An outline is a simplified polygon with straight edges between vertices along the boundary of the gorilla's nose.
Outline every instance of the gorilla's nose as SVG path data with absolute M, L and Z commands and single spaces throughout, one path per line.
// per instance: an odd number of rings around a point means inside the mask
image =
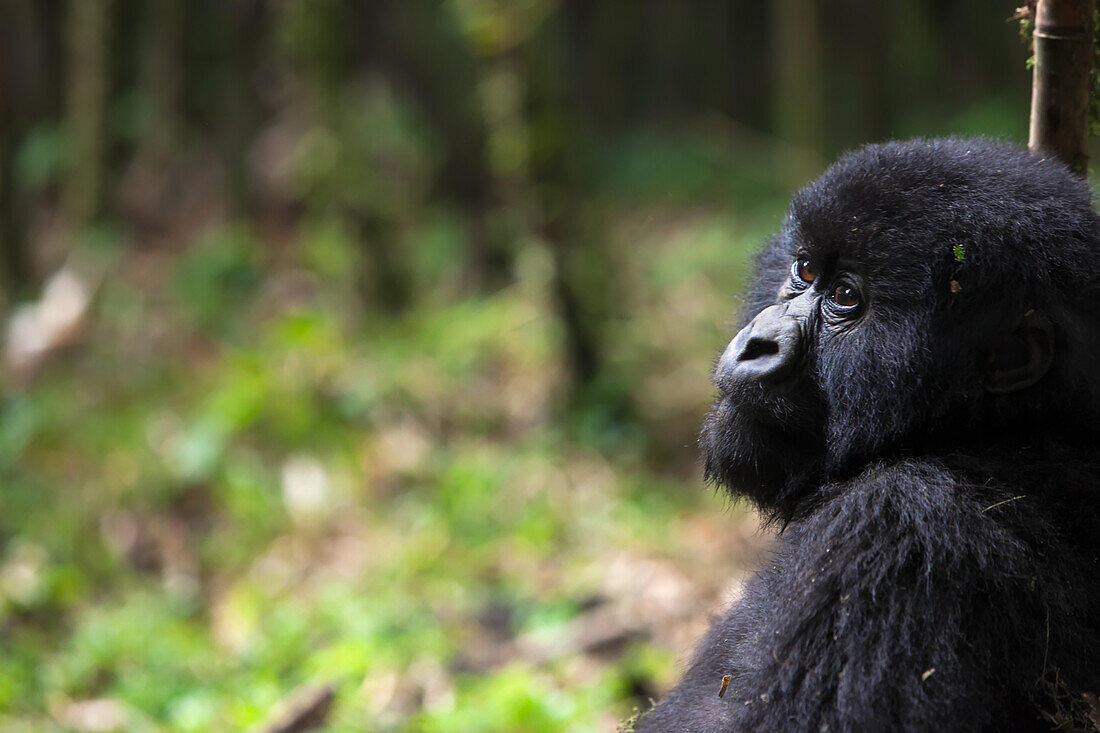
M 724 393 L 735 389 L 739 384 L 752 381 L 780 381 L 790 375 L 798 360 L 801 349 L 801 330 L 799 322 L 796 318 L 786 314 L 784 306 L 776 305 L 764 309 L 734 337 L 720 358 L 714 374 L 714 382 Z

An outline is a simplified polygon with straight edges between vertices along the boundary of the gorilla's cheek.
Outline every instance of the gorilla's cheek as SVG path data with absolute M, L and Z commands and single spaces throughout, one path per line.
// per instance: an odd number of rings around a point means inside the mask
M 832 460 L 842 462 L 851 455 L 870 453 L 910 431 L 914 415 L 928 414 L 929 405 L 915 403 L 915 396 L 929 394 L 929 377 L 933 369 L 928 357 L 932 352 L 924 339 L 914 337 L 911 328 L 892 327 L 888 324 L 873 324 L 860 333 L 851 335 L 847 343 L 824 348 L 819 355 L 816 380 L 822 387 L 828 408 L 828 418 L 825 432 Z

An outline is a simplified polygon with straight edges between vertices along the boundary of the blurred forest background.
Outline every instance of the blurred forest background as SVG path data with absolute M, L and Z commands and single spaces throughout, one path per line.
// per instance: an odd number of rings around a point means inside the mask
M 1030 79 L 1010 2 L 809 0 L 3 0 L 0 4 L 0 255 L 3 265 L 3 391 L 0 400 L 0 729 L 7 731 L 283 731 L 309 717 L 331 731 L 609 731 L 670 686 L 708 614 L 733 597 L 739 577 L 768 547 L 752 516 L 703 487 L 693 440 L 711 395 L 709 364 L 725 344 L 751 250 L 780 223 L 789 193 L 845 147 L 912 135 L 980 134 L 1025 141 Z

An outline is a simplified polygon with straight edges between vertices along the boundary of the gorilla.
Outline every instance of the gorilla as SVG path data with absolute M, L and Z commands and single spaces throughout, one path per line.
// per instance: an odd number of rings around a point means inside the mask
M 1100 267 L 1100 223 L 1086 185 L 1057 161 L 988 140 L 944 139 L 874 144 L 848 154 L 794 197 L 783 227 L 758 256 L 742 328 L 716 362 L 712 378 L 719 392 L 701 434 L 707 479 L 758 507 L 764 522 L 778 529 L 777 548 L 726 614 L 712 624 L 677 688 L 638 722 L 638 731 L 1019 731 L 1100 729 Z

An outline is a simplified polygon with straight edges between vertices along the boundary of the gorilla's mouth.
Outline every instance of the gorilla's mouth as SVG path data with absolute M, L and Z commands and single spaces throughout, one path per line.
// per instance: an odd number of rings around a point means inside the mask
M 765 384 L 755 383 L 742 384 L 729 391 L 720 389 L 711 407 L 708 422 L 720 423 L 730 420 L 738 422 L 748 421 L 751 425 L 783 433 L 814 434 L 821 433 L 824 426 L 822 401 L 816 386 L 804 375 L 795 375 L 786 379 Z
M 758 403 L 723 394 L 714 402 L 701 431 L 700 440 L 707 480 L 736 494 L 746 496 L 763 508 L 769 510 L 777 509 L 777 502 L 781 496 L 789 496 L 794 490 L 792 486 L 808 473 L 818 471 L 825 463 L 824 433 L 821 421 L 816 414 L 809 414 L 794 401 L 772 395 L 766 400 Z

